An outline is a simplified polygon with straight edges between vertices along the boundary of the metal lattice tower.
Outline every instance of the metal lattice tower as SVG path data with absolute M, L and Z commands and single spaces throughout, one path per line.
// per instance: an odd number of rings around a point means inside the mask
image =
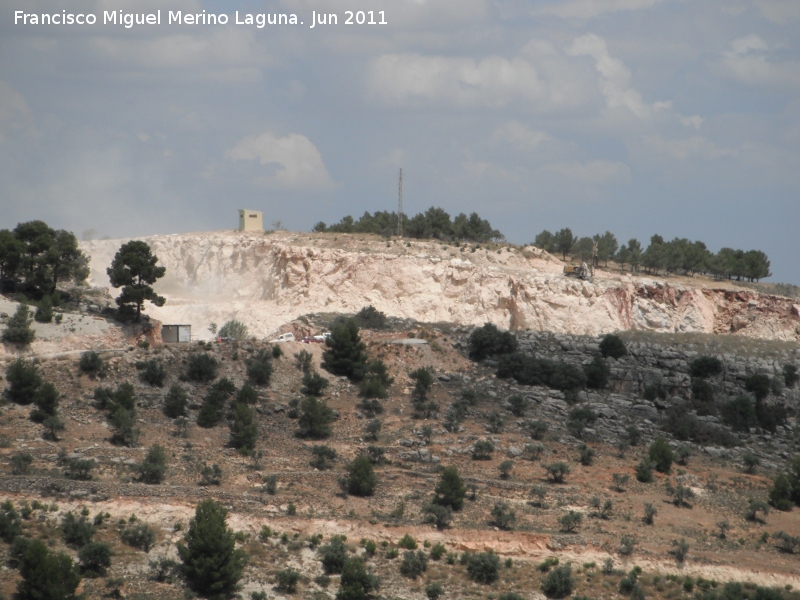
M 403 236 L 403 202 L 402 193 L 403 171 L 401 167 L 399 170 L 398 193 L 398 235 L 401 239 Z

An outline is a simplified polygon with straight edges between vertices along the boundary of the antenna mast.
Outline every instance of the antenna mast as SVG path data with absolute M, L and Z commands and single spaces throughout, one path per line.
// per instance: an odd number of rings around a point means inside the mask
M 403 171 L 401 167 L 399 170 L 398 193 L 398 234 L 401 239 L 403 236 L 403 202 L 402 193 Z

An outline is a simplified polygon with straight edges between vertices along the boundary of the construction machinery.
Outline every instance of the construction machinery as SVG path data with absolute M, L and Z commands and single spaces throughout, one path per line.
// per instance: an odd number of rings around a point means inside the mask
M 593 277 L 593 268 L 585 262 L 582 262 L 578 265 L 565 265 L 563 269 L 563 274 L 566 276 L 573 276 L 581 280 L 592 281 Z

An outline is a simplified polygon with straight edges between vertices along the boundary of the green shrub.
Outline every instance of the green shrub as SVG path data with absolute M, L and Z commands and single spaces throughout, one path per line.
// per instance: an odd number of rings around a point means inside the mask
M 188 396 L 183 388 L 179 384 L 174 383 L 167 392 L 164 397 L 163 410 L 164 414 L 168 417 L 174 419 L 185 416 L 188 404 Z
M 326 445 L 317 445 L 311 448 L 313 458 L 311 462 L 311 466 L 319 470 L 332 469 L 332 462 L 336 460 L 337 456 L 337 452 L 332 448 Z
M 221 467 L 215 463 L 212 465 L 205 464 L 201 470 L 201 480 L 200 485 L 207 486 L 214 485 L 219 486 L 221 483 L 223 473 Z
M 444 594 L 444 590 L 441 584 L 437 582 L 434 582 L 427 585 L 425 589 L 426 597 L 430 600 L 439 600 L 437 599 Z
M 379 589 L 379 579 L 367 572 L 364 563 L 357 558 L 349 558 L 343 566 L 339 589 L 336 595 L 336 600 L 372 600 L 377 597 L 372 593 Z
M 689 548 L 689 544 L 685 541 L 682 537 L 680 541 L 676 540 L 671 541 L 672 548 L 668 553 L 675 558 L 677 562 L 681 563 L 685 562 L 686 555 L 688 554 Z
M 378 479 L 374 472 L 372 463 L 367 456 L 361 455 L 353 460 L 347 467 L 347 475 L 345 479 L 345 486 L 348 493 L 357 496 L 372 496 L 378 483 Z
M 403 559 L 400 566 L 400 573 L 405 576 L 411 579 L 415 579 L 427 570 L 427 558 L 426 553 L 420 550 L 416 552 L 410 551 L 406 551 L 403 555 Z
M 64 475 L 69 479 L 87 481 L 92 479 L 92 470 L 96 467 L 97 463 L 94 459 L 84 459 L 74 458 L 67 461 L 67 469 Z
M 753 394 L 757 402 L 766 398 L 769 394 L 771 390 L 771 386 L 769 376 L 762 374 L 752 374 L 746 378 L 744 386 L 747 391 Z
M 294 355 L 296 367 L 304 373 L 308 373 L 312 370 L 313 362 L 313 355 L 306 350 L 302 350 Z
M 361 341 L 358 324 L 355 319 L 347 319 L 333 324 L 330 335 L 325 342 L 327 349 L 323 354 L 322 367 L 335 375 L 345 376 L 356 381 L 363 379 L 367 369 L 366 345 Z
M 723 369 L 722 363 L 717 357 L 701 356 L 692 361 L 690 364 L 690 373 L 692 377 L 703 378 L 713 377 L 722 373 Z
M 490 584 L 497 580 L 499 571 L 499 559 L 493 552 L 483 552 L 474 554 L 468 555 L 466 568 L 469 578 L 475 582 L 485 584 Z
M 491 511 L 491 524 L 502 530 L 512 530 L 516 522 L 516 516 L 514 511 L 510 509 L 508 504 L 504 502 L 497 502 L 493 507 Z
M 508 398 L 508 402 L 510 406 L 510 410 L 514 416 L 521 417 L 523 416 L 528 405 L 528 401 L 520 394 L 514 394 Z
M 312 396 L 304 398 L 300 403 L 298 423 L 300 428 L 298 434 L 301 438 L 322 439 L 330 436 L 332 432 L 331 424 L 334 418 L 333 412 L 324 401 L 323 402 Z
M 785 364 L 783 368 L 784 383 L 787 388 L 792 389 L 800 380 L 800 373 L 798 373 L 798 367 L 793 364 Z
M 665 473 L 669 473 L 674 459 L 674 454 L 666 439 L 662 437 L 658 437 L 649 447 L 648 452 L 649 459 L 655 464 L 655 469 L 660 472 Z
M 494 444 L 489 440 L 480 440 L 474 443 L 472 454 L 472 458 L 475 460 L 489 460 L 494 450 Z
M 330 542 L 326 545 L 320 547 L 319 552 L 323 569 L 325 573 L 329 575 L 341 573 L 347 558 L 347 548 L 344 543 L 347 538 L 336 535 L 331 537 Z
M 229 425 L 230 432 L 229 445 L 238 450 L 243 454 L 248 454 L 253 451 L 256 445 L 258 437 L 258 424 L 256 414 L 252 409 L 245 404 L 237 402 L 232 407 Z
M 86 351 L 81 354 L 79 361 L 79 369 L 85 373 L 96 376 L 101 374 L 104 370 L 104 362 L 98 353 L 94 351 Z
M 368 306 L 362 307 L 354 317 L 360 327 L 366 329 L 381 330 L 386 328 L 387 318 L 383 312 L 378 311 L 374 306 L 370 305 Z
M 280 591 L 292 594 L 296 591 L 297 585 L 300 580 L 301 574 L 299 571 L 292 569 L 285 569 L 276 573 L 275 577 L 276 583 L 276 588 Z
M 39 387 L 34 396 L 34 403 L 36 407 L 31 413 L 30 417 L 32 421 L 42 423 L 49 417 L 56 416 L 57 411 L 60 401 L 60 396 L 55 386 L 52 383 L 46 382 Z
M 581 444 L 579 447 L 579 461 L 583 466 L 588 466 L 592 465 L 596 452 L 585 444 Z
M 433 384 L 433 378 L 431 370 L 427 368 L 419 368 L 408 375 L 415 383 L 415 385 L 412 394 L 417 400 L 425 400 Z
M 612 334 L 606 334 L 600 343 L 599 348 L 602 356 L 606 358 L 610 357 L 615 359 L 619 359 L 627 354 L 627 349 L 625 343 L 619 336 Z
M 206 353 L 203 352 L 190 354 L 188 358 L 187 378 L 191 381 L 200 382 L 211 382 L 216 378 L 219 365 L 218 360 Z
M 653 481 L 653 475 L 654 463 L 649 460 L 645 458 L 640 461 L 636 467 L 636 477 L 639 482 L 645 483 L 649 483 Z
M 167 467 L 167 456 L 163 447 L 157 444 L 150 447 L 148 453 L 143 462 L 137 466 L 140 481 L 149 484 L 158 484 L 162 482 L 165 476 Z
M 219 328 L 217 336 L 221 338 L 229 338 L 238 341 L 242 341 L 246 339 L 248 334 L 248 327 L 243 323 L 237 320 L 229 320 Z
M 562 483 L 566 477 L 570 472 L 569 466 L 563 462 L 556 462 L 548 465 L 542 465 L 551 479 L 554 483 Z
M 475 329 L 471 334 L 469 340 L 469 359 L 478 361 L 490 356 L 507 354 L 516 352 L 518 345 L 516 338 L 512 333 L 506 331 L 502 332 L 494 325 L 487 322 L 484 326 Z
M 567 425 L 578 437 L 582 436 L 584 429 L 594 424 L 598 417 L 596 413 L 591 408 L 580 406 L 572 409 L 570 413 L 569 413 Z
M 237 393 L 235 398 L 236 402 L 248 405 L 252 405 L 258 403 L 258 394 L 256 390 L 249 381 L 245 381 L 240 389 Z
M 136 364 L 137 368 L 141 365 L 140 379 L 147 384 L 158 387 L 163 387 L 167 373 L 162 363 L 156 359 L 151 359 L 151 360 Z
M 542 440 L 547 432 L 548 430 L 548 426 L 546 422 L 539 420 L 534 421 L 529 421 L 525 423 L 525 427 L 529 433 L 530 437 L 535 440 Z
M 561 526 L 562 531 L 570 533 L 574 533 L 582 523 L 583 518 L 581 513 L 570 510 L 567 514 L 562 516 L 559 522 Z
M 441 557 L 445 555 L 446 549 L 444 545 L 440 543 L 435 543 L 430 550 L 430 556 L 432 559 L 437 561 L 441 559 Z
M 657 509 L 650 503 L 645 503 L 644 508 L 644 515 L 643 519 L 644 523 L 651 525 L 653 524 L 654 517 L 657 513 Z
M 315 371 L 311 372 L 306 372 L 302 379 L 301 393 L 310 396 L 321 396 L 329 384 L 329 380 Z
M 778 510 L 785 511 L 791 510 L 793 504 L 792 499 L 795 492 L 792 480 L 787 474 L 779 474 L 773 481 L 773 485 L 769 493 L 769 503 Z
M 16 452 L 11 458 L 12 473 L 16 475 L 25 475 L 33 461 L 33 457 L 30 453 L 24 452 Z
M 19 572 L 22 579 L 17 585 L 17 592 L 15 596 L 18 600 L 58 599 L 71 600 L 76 598 L 74 593 L 81 581 L 80 573 L 70 557 L 64 553 L 51 552 L 42 540 L 32 539 L 26 546 L 19 559 Z
M 12 402 L 21 405 L 28 405 L 32 403 L 36 397 L 36 393 L 42 384 L 42 379 L 38 368 L 35 363 L 19 358 L 10 364 L 7 369 L 5 374 L 6 382 L 4 393 L 7 399 Z
M 513 378 L 522 385 L 543 386 L 564 391 L 576 390 L 586 386 L 586 375 L 582 368 L 566 363 L 553 361 L 517 352 L 502 356 L 498 362 L 497 378 Z
M 41 323 L 49 323 L 53 321 L 53 303 L 51 297 L 45 294 L 42 298 L 35 312 L 34 317 L 35 321 Z
M 281 344 L 274 344 L 271 351 L 273 359 L 278 359 L 284 355 L 284 353 L 280 345 Z
M 30 326 L 31 321 L 29 315 L 29 309 L 27 305 L 23 304 L 19 304 L 13 316 L 8 319 L 6 324 L 6 328 L 0 336 L 0 340 L 4 343 L 15 344 L 26 346 L 33 342 L 35 338 L 35 332 Z
M 12 543 L 22 532 L 22 521 L 14 506 L 10 501 L 6 501 L 0 507 L 0 539 L 7 543 Z
M 96 530 L 92 524 L 87 519 L 84 514 L 77 518 L 71 511 L 66 513 L 61 523 L 62 534 L 65 544 L 75 549 L 79 549 L 91 541 Z
M 570 595 L 574 589 L 575 583 L 572 574 L 570 565 L 566 564 L 558 567 L 548 573 L 542 582 L 541 586 L 542 590 L 547 597 L 559 599 Z
M 397 543 L 398 547 L 408 550 L 414 550 L 418 547 L 416 542 L 410 534 L 406 533 Z
M 377 442 L 380 431 L 382 427 L 382 422 L 378 419 L 374 419 L 369 421 L 365 427 L 366 438 Z
M 509 478 L 514 466 L 514 462 L 510 460 L 503 460 L 498 466 L 500 473 L 501 478 L 505 479 Z
M 129 546 L 136 548 L 148 553 L 155 543 L 156 539 L 156 534 L 154 529 L 146 524 L 136 522 L 130 524 L 122 530 L 120 535 L 122 542 Z
M 273 371 L 271 353 L 261 348 L 254 357 L 246 361 L 246 369 L 249 380 L 256 385 L 267 386 L 270 384 L 271 378 Z
M 691 388 L 692 392 L 692 405 L 699 416 L 715 415 L 717 411 L 714 399 L 713 387 L 708 381 L 698 378 L 693 379 Z
M 595 356 L 589 364 L 584 367 L 584 371 L 586 376 L 586 386 L 593 389 L 603 389 L 608 386 L 608 381 L 611 371 L 609 365 L 603 357 L 599 356 Z
M 107 544 L 96 542 L 90 542 L 83 546 L 78 553 L 78 557 L 81 563 L 80 568 L 83 575 L 91 578 L 104 576 L 111 565 L 111 552 L 110 548 Z

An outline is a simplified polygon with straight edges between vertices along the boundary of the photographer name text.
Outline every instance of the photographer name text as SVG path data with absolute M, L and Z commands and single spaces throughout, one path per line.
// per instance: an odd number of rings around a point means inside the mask
M 311 29 L 322 27 L 341 25 L 388 25 L 385 11 L 363 10 L 345 11 L 337 13 L 327 13 L 312 11 L 309 19 L 301 20 L 295 13 L 249 13 L 237 11 L 232 15 L 225 13 L 211 13 L 204 10 L 200 13 L 189 13 L 182 11 L 164 11 L 160 10 L 149 13 L 131 13 L 120 10 L 110 11 L 103 11 L 102 15 L 91 13 L 74 13 L 65 11 L 50 13 L 29 13 L 22 10 L 15 10 L 14 17 L 14 25 L 73 26 L 96 25 L 119 26 L 129 29 L 139 26 L 157 26 L 161 25 L 188 26 L 223 26 L 227 25 L 250 26 L 262 29 L 268 26 L 306 26 Z

